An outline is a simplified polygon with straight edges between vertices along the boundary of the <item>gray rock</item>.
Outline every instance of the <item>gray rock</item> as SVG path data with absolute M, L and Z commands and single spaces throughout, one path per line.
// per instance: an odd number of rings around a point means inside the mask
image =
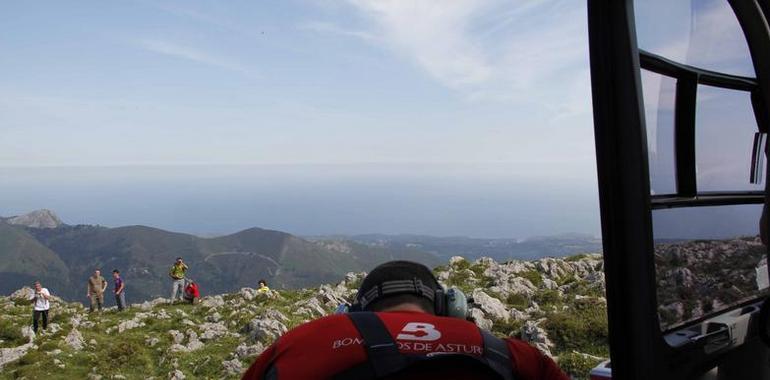
M 475 289 L 472 296 L 476 305 L 489 317 L 493 320 L 509 321 L 510 315 L 504 304 L 498 299 L 490 296 L 480 289 Z
M 246 300 L 252 300 L 257 297 L 257 292 L 255 289 L 246 287 L 240 289 L 239 295 Z
M 263 318 L 273 319 L 279 321 L 286 322 L 289 320 L 288 319 L 285 315 L 278 311 L 274 309 L 269 309 L 263 314 Z
M 204 323 L 200 325 L 201 332 L 200 339 L 205 341 L 210 340 L 214 340 L 229 334 L 227 327 L 221 322 L 215 323 Z
M 245 332 L 248 332 L 251 340 L 256 342 L 261 341 L 271 341 L 276 339 L 283 334 L 287 332 L 286 326 L 281 322 L 274 319 L 264 318 L 256 318 L 251 321 L 248 324 L 245 328 Z
M 25 337 L 31 342 L 34 340 L 35 336 L 34 332 L 31 326 L 25 326 L 21 328 L 21 335 Z
M 0 370 L 6 365 L 19 359 L 25 355 L 28 351 L 37 347 L 31 343 L 26 344 L 12 348 L 0 348 Z
M 478 327 L 485 330 L 490 330 L 493 326 L 493 322 L 485 317 L 484 313 L 480 309 L 476 308 L 472 308 L 470 311 L 471 318 Z
M 223 370 L 226 375 L 231 376 L 239 375 L 243 371 L 243 366 L 241 362 L 237 357 L 233 359 L 228 361 L 222 361 Z
M 257 344 L 252 345 L 248 345 L 244 343 L 235 348 L 235 354 L 239 359 L 243 360 L 254 357 L 262 353 L 266 348 L 259 342 L 255 343 Z
M 560 288 L 559 287 L 559 285 L 554 281 L 548 278 L 544 278 L 546 279 L 543 279 L 543 287 L 546 289 L 552 290 Z
M 177 369 L 176 369 L 168 373 L 169 379 L 170 380 L 183 380 L 186 378 L 183 372 Z
M 458 256 L 454 256 L 450 258 L 449 263 L 450 266 L 455 266 L 460 263 L 466 261 L 467 261 L 464 257 Z
M 311 317 L 320 317 L 324 316 L 328 314 L 316 297 L 314 297 L 307 300 L 297 302 L 295 305 L 300 307 L 296 310 L 296 314 L 305 314 Z
M 546 331 L 538 325 L 544 320 L 537 321 L 539 322 L 528 321 L 521 327 L 521 339 L 532 344 L 547 356 L 552 356 L 550 349 L 555 345 L 548 339 Z
M 221 295 L 216 295 L 218 296 L 205 297 L 202 299 L 201 304 L 202 307 L 211 308 L 216 307 L 220 307 L 225 305 L 225 301 Z
M 74 350 L 79 351 L 83 349 L 84 345 L 82 334 L 74 327 L 70 332 L 64 339 L 65 344 L 66 344 Z
M 28 287 L 25 286 L 15 291 L 8 297 L 12 299 L 12 300 L 21 301 L 26 301 L 30 299 L 34 294 L 34 290 L 32 288 Z
M 221 319 L 222 318 L 220 313 L 219 312 L 215 312 L 212 314 L 207 316 L 206 319 L 207 321 L 217 323 L 215 322 L 219 322 Z
M 139 315 L 133 319 L 129 320 L 120 323 L 117 327 L 118 333 L 121 333 L 128 330 L 136 328 L 145 326 L 145 323 L 139 319 Z
M 172 342 L 175 344 L 181 344 L 184 340 L 184 334 L 176 330 L 171 330 L 168 332 L 172 337 Z

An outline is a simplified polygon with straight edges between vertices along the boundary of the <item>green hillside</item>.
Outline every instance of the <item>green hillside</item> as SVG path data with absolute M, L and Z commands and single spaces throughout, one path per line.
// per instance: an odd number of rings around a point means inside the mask
M 42 244 L 23 229 L 5 223 L 0 221 L 0 294 L 7 294 L 23 285 L 30 285 L 34 280 L 39 279 L 61 288 L 67 288 L 70 277 L 68 267 L 58 255 Z
M 348 272 L 365 270 L 379 263 L 397 258 L 418 261 L 432 266 L 438 264 L 437 256 L 412 249 L 390 249 L 343 241 L 325 241 L 311 242 L 283 232 L 253 228 L 222 237 L 204 238 L 143 226 L 130 226 L 115 228 L 82 225 L 74 226 L 62 225 L 56 228 L 32 228 L 0 222 L 0 270 L 8 273 L 0 278 L 0 288 L 7 292 L 25 285 L 37 277 L 43 279 L 53 292 L 69 300 L 85 301 L 85 280 L 96 268 L 101 269 L 106 278 L 114 268 L 120 269 L 126 281 L 128 298 L 132 301 L 145 300 L 160 296 L 168 297 L 170 292 L 168 270 L 176 257 L 183 257 L 190 268 L 187 276 L 198 282 L 205 294 L 230 292 L 244 287 L 255 286 L 259 279 L 266 279 L 273 288 L 295 288 L 316 285 L 336 279 Z

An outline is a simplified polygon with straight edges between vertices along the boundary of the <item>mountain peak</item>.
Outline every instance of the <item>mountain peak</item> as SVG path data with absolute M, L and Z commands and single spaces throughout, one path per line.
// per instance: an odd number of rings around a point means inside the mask
M 33 228 L 56 228 L 64 224 L 58 216 L 53 211 L 46 209 L 39 209 L 23 215 L 13 217 L 7 220 L 9 224 L 20 225 Z

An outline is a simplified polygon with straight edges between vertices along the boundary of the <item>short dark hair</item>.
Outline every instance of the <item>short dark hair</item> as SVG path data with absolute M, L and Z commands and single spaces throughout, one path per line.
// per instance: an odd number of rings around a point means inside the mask
M 117 269 L 115 269 L 111 272 L 114 273 L 120 274 L 120 271 Z
M 258 284 L 262 283 L 263 284 L 267 285 L 267 284 L 266 280 L 262 279 L 261 278 L 258 282 Z
M 356 296 L 356 301 L 365 311 L 379 311 L 407 303 L 416 304 L 426 312 L 431 314 L 435 313 L 434 301 L 435 293 L 441 286 L 431 271 L 424 265 L 414 262 L 399 260 L 381 264 L 372 270 L 363 280 Z M 395 281 L 413 283 L 416 290 L 404 289 L 386 294 L 380 294 L 378 296 L 367 299 L 363 296 L 376 288 L 381 288 L 382 284 Z M 420 291 L 416 291 L 418 284 L 422 284 L 423 289 L 430 292 L 424 294 Z
M 177 256 L 176 261 L 181 260 L 182 260 L 182 257 L 178 257 Z
M 401 294 L 399 295 L 389 296 L 378 299 L 367 305 L 366 310 L 371 311 L 381 311 L 405 304 L 414 304 L 420 307 L 425 312 L 431 314 L 435 314 L 435 306 L 426 298 L 420 296 L 409 294 Z

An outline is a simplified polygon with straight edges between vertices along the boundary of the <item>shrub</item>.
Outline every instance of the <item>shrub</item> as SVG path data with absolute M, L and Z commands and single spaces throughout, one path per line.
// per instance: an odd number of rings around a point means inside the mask
M 529 298 L 521 294 L 516 293 L 512 293 L 506 298 L 506 302 L 508 305 L 520 310 L 526 309 L 529 305 Z
M 564 260 L 568 262 L 570 262 L 579 261 L 588 257 L 588 254 L 584 253 L 580 254 L 578 254 L 566 257 Z
M 0 340 L 5 341 L 1 344 L 4 346 L 12 347 L 20 345 L 26 343 L 27 339 L 21 334 L 21 330 L 19 327 L 15 326 L 8 319 L 0 320 Z
M 541 275 L 538 271 L 534 270 L 527 270 L 529 271 L 524 271 L 519 273 L 518 276 L 528 280 L 534 285 L 537 287 L 541 287 L 543 283 L 543 280 Z
M 452 266 L 456 271 L 460 271 L 466 269 L 470 269 L 471 265 L 471 264 L 468 260 L 464 259 L 453 264 Z
M 608 325 L 606 311 L 606 307 L 603 303 L 593 300 L 587 299 L 576 301 L 571 310 L 567 312 L 551 314 L 543 327 L 547 330 L 549 338 L 556 344 L 556 352 L 561 353 L 570 352 L 574 350 L 604 357 L 609 355 L 608 330 Z
M 585 380 L 589 379 L 590 371 L 603 360 L 599 359 L 595 359 L 588 356 L 577 353 L 566 353 L 559 356 L 558 361 L 559 367 L 566 373 L 574 379 L 579 380 L 585 379 Z
M 540 306 L 557 305 L 561 304 L 561 297 L 558 291 L 550 289 L 546 289 L 539 292 L 534 295 L 533 298 Z

